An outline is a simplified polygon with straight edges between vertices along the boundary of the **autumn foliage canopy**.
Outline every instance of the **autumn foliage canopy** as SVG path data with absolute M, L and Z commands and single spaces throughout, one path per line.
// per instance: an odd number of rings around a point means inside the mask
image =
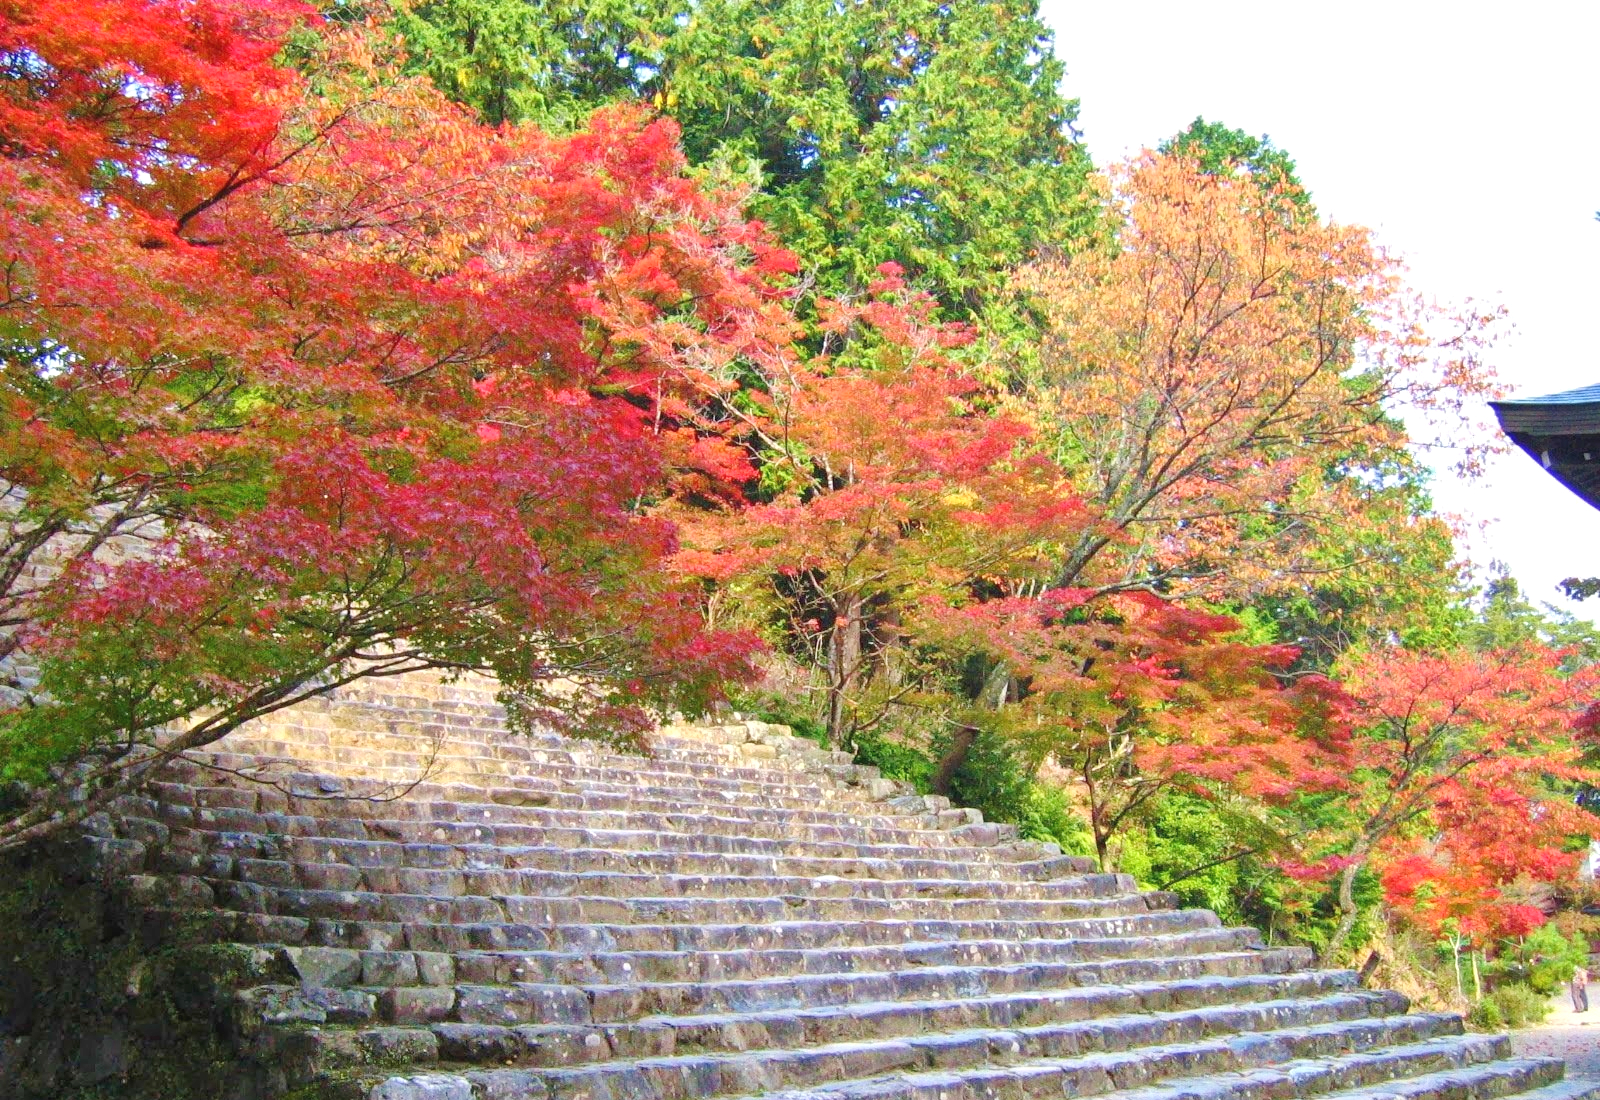
M 102 2 L 10 5 L 0 12 L 0 239 L 4 240 L 0 454 L 7 522 L 0 550 L 0 609 L 19 705 L 0 728 L 7 774 L 27 779 L 60 757 L 107 749 L 107 777 L 139 772 L 126 747 L 178 724 L 170 749 L 202 744 L 247 718 L 343 676 L 427 666 L 490 668 L 534 697 L 559 676 L 580 676 L 588 688 L 543 716 L 628 730 L 645 702 L 685 706 L 745 666 L 750 640 L 702 630 L 698 607 L 660 567 L 676 545 L 673 529 L 640 508 L 682 479 L 721 475 L 714 446 L 662 443 L 661 411 L 727 360 L 785 336 L 765 273 L 787 265 L 731 201 L 687 182 L 671 123 L 617 110 L 569 137 L 480 126 L 421 80 L 397 76 L 380 33 L 319 27 L 296 4 Z
M 1335 954 L 1351 934 L 1362 875 L 1417 927 L 1493 939 L 1538 923 L 1521 884 L 1565 875 L 1589 817 L 1571 795 L 1586 783 L 1595 674 L 1563 649 L 1458 645 L 1461 596 L 1449 525 L 1431 510 L 1413 432 L 1473 467 L 1483 455 L 1473 409 L 1497 392 L 1484 359 L 1499 311 L 1430 305 L 1365 230 L 1321 219 L 1281 153 L 1247 162 L 1190 141 L 1092 177 L 1037 14 L 1027 3 L 934 5 L 919 26 L 871 29 L 872 11 L 801 4 L 814 35 L 730 11 L 725 27 L 621 26 L 634 67 L 554 48 L 533 4 L 481 41 L 451 37 L 448 6 L 312 5 L 271 0 L 0 0 L 0 785 L 0 851 L 47 836 L 252 718 L 352 679 L 430 667 L 492 671 L 522 719 L 633 742 L 661 711 L 693 711 L 762 676 L 838 745 L 922 737 L 944 784 L 983 737 L 1068 791 L 1104 866 L 1167 798 L 1222 804 L 1290 826 L 1273 873 L 1322 889 Z M 695 65 L 695 41 L 739 44 Z

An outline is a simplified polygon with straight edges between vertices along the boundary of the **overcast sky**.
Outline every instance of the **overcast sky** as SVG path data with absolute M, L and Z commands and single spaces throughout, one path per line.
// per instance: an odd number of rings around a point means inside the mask
M 1082 3 L 1042 0 L 1068 73 L 1063 90 L 1081 100 L 1080 126 L 1097 165 L 1156 144 L 1200 116 L 1270 138 L 1296 160 L 1300 175 L 1324 217 L 1374 228 L 1380 241 L 1407 259 L 1414 286 L 1446 302 L 1475 297 L 1504 303 L 1516 328 L 1494 355 L 1502 379 L 1524 396 L 1600 383 L 1595 321 L 1600 315 L 1600 65 L 1600 6 L 1591 2 L 1475 5 L 1359 0 L 1326 5 L 1288 2 Z M 1495 462 L 1486 478 L 1467 484 L 1441 471 L 1433 486 L 1439 508 L 1462 517 L 1470 532 L 1462 548 L 1478 565 L 1503 560 L 1533 598 L 1564 604 L 1554 586 L 1562 577 L 1600 575 L 1600 512 L 1592 511 L 1518 451 Z M 1573 610 L 1600 618 L 1600 606 L 1592 601 Z

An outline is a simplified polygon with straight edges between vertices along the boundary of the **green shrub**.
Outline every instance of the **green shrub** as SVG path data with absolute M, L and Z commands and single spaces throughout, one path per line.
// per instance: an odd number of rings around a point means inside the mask
M 1524 938 L 1517 951 L 1517 959 L 1526 975 L 1526 983 L 1533 991 L 1546 997 L 1556 994 L 1568 983 L 1578 967 L 1586 964 L 1588 952 L 1587 944 L 1581 936 L 1565 937 L 1554 925 L 1546 923 Z
M 1026 839 L 1056 842 L 1068 854 L 1094 856 L 1094 842 L 1086 820 L 1072 808 L 1065 790 L 1053 785 L 1035 780 L 1030 783 L 1027 808 L 1022 820 L 1018 822 L 1021 834 Z
M 1508 983 L 1491 991 L 1472 1008 L 1469 1018 L 1474 1026 L 1487 1031 L 1531 1026 L 1542 1021 L 1549 1011 L 1548 999 L 1534 989 L 1521 983 Z
M 1505 1027 L 1504 1017 L 1497 1002 L 1492 995 L 1483 998 L 1474 1005 L 1468 1015 L 1468 1022 L 1476 1029 L 1489 1032 L 1499 1031 Z
M 1016 824 L 1023 838 L 1058 843 L 1066 853 L 1093 854 L 1093 844 L 1086 823 L 1072 808 L 1065 791 L 1029 777 L 1009 746 L 999 736 L 984 732 L 978 736 L 952 779 L 949 795 L 955 804 L 980 810 L 988 821 Z M 933 779 L 937 772 L 939 755 L 948 750 L 949 738 L 937 738 L 928 753 L 877 735 L 856 735 L 855 762 L 878 767 L 886 777 L 909 783 L 922 794 L 931 793 Z
M 1032 809 L 1032 783 L 1010 746 L 1003 738 L 989 731 L 981 731 L 975 737 L 966 755 L 952 777 L 949 794 L 956 804 L 979 809 L 987 820 L 1022 824 Z M 932 754 L 936 760 L 948 751 L 950 742 L 946 736 L 934 740 Z
M 927 754 L 911 747 L 876 736 L 857 734 L 855 748 L 856 763 L 878 767 L 885 777 L 909 783 L 920 793 L 929 794 L 937 763 Z

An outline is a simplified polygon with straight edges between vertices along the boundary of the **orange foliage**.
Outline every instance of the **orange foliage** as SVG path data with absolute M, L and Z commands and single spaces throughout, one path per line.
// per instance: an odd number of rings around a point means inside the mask
M 1273 186 L 1251 177 L 1206 174 L 1184 157 L 1147 154 L 1113 173 L 1106 186 L 1116 225 L 1114 246 L 1034 263 L 1020 271 L 1015 284 L 1037 307 L 1047 329 L 1037 365 L 1020 367 L 1026 387 L 1017 403 L 1068 468 L 1077 489 L 1106 522 L 1071 547 L 1058 574 L 1059 583 L 1097 585 L 1137 580 L 1162 581 L 1173 594 L 1247 599 L 1306 567 L 1318 525 L 1360 523 L 1360 483 L 1326 475 L 1335 468 L 1356 471 L 1402 453 L 1407 440 L 1396 410 L 1453 425 L 1495 391 L 1479 355 L 1496 315 L 1469 311 L 1448 317 L 1421 305 L 1403 285 L 1398 264 L 1373 244 L 1365 230 L 1322 223 L 1291 201 L 1283 183 Z

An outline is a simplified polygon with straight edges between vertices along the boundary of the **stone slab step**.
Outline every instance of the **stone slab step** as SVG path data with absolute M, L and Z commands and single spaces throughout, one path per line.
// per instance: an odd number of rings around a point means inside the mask
M 1156 959 L 1233 953 L 1260 948 L 1258 930 L 1251 928 L 1219 928 L 1161 936 L 1068 940 L 927 942 L 882 946 L 806 950 L 662 951 L 626 952 L 468 951 L 441 956 L 451 976 L 443 980 L 486 984 L 524 982 L 629 984 L 639 982 L 701 982 L 913 969 L 932 966 L 1013 965 L 1145 958 Z M 390 952 L 319 948 L 310 950 L 336 953 L 337 973 L 366 985 L 392 984 L 373 979 L 374 969 L 388 967 Z M 301 974 L 315 984 L 328 984 L 327 977 Z M 329 964 L 319 961 L 317 971 L 324 976 Z M 294 959 L 297 948 L 283 948 Z
M 448 1006 L 448 1015 L 408 1018 L 390 1013 L 380 1004 L 380 1017 L 396 1024 L 441 1018 L 489 1024 L 556 1023 L 621 1024 L 644 1018 L 715 1015 L 842 1007 L 857 1003 L 877 1004 L 985 998 L 1062 989 L 1228 977 L 1247 977 L 1282 971 L 1281 962 L 1246 953 L 1154 959 L 1111 959 L 1089 963 L 999 967 L 940 968 L 902 973 L 809 975 L 783 979 L 615 985 L 553 986 L 540 983 L 456 986 L 453 1005 L 440 996 L 432 1002 Z M 582 988 L 589 1003 L 559 1006 L 555 1011 L 587 1013 L 580 1018 L 533 1016 L 552 1009 L 544 994 L 552 988 Z
M 1310 1062 L 1266 1068 L 1247 1074 L 1212 1077 L 1108 1093 L 1103 1100 L 1243 1100 L 1266 1096 L 1322 1097 L 1326 1100 L 1490 1100 L 1497 1097 L 1535 1098 L 1549 1089 L 1559 1098 L 1571 1094 L 1561 1087 L 1562 1064 L 1559 1060 L 1497 1057 L 1491 1060 L 1455 1062 L 1446 1068 L 1417 1072 L 1416 1062 L 1389 1067 Z M 1384 1068 L 1391 1068 L 1392 1076 L 1382 1078 Z M 1479 1036 L 1489 1042 L 1503 1037 Z
M 347 687 L 331 695 L 257 721 L 240 732 L 245 736 L 271 736 L 285 730 L 326 729 L 403 734 L 414 734 L 420 727 L 432 731 L 446 729 L 456 736 L 481 731 L 498 733 L 506 730 L 505 707 L 482 699 L 368 693 Z M 795 735 L 788 727 L 757 721 L 742 720 L 718 724 L 676 724 L 659 728 L 646 737 L 652 748 L 679 747 L 702 754 L 718 752 L 743 753 L 754 759 L 768 758 L 766 754 L 749 750 L 769 748 L 788 758 L 812 758 L 832 762 L 849 762 L 850 755 Z M 516 733 L 517 740 L 537 746 L 569 744 L 573 743 L 551 731 L 525 730 Z M 596 751 L 608 751 L 605 745 L 578 743 Z
M 217 772 L 198 765 L 178 768 L 171 783 L 154 786 L 153 793 L 164 801 L 206 805 L 238 805 L 244 802 L 238 791 L 265 791 L 279 808 L 292 791 L 314 799 L 335 794 L 373 800 L 391 797 L 400 791 L 413 800 L 478 801 L 493 803 L 601 808 L 652 809 L 662 804 L 678 807 L 701 804 L 809 812 L 824 806 L 838 816 L 904 817 L 949 809 L 948 800 L 930 796 L 901 796 L 879 800 L 858 789 L 799 784 L 756 788 L 710 788 L 675 781 L 670 775 L 653 780 L 637 774 L 629 781 L 599 777 L 591 774 L 553 775 L 543 768 L 496 779 L 491 783 L 467 784 L 445 778 L 403 784 L 362 776 L 335 776 L 307 768 L 302 762 L 290 761 L 286 767 L 273 769 L 270 786 L 243 776 Z
M 742 839 L 746 837 L 868 845 L 884 844 L 923 849 L 940 849 L 950 835 L 980 847 L 1012 841 L 1019 835 L 1015 825 L 972 822 L 964 817 L 918 821 L 923 827 L 854 824 L 789 823 L 773 816 L 734 816 L 721 807 L 670 813 L 546 809 L 481 803 L 396 801 L 373 804 L 336 798 L 315 801 L 309 808 L 315 813 L 260 812 L 224 807 L 197 807 L 134 798 L 122 800 L 121 813 L 153 818 L 171 826 L 197 827 L 269 834 L 364 838 L 432 840 L 450 842 L 530 844 L 550 829 L 639 830 L 663 833 L 711 833 Z
M 845 1006 L 646 1019 L 636 1022 L 640 1028 L 670 1027 L 675 1034 L 674 1048 L 743 1050 L 767 1047 L 806 1046 L 858 1040 L 864 1036 L 902 1036 L 987 1028 L 1011 1028 L 1061 1023 L 1094 1023 L 1115 1017 L 1200 1010 L 1231 1010 L 1250 1005 L 1349 996 L 1364 1005 L 1363 1012 L 1397 1013 L 1405 1011 L 1405 999 L 1393 994 L 1371 994 L 1356 990 L 1350 972 L 1312 971 L 1238 977 L 1195 977 L 1164 981 L 928 1001 L 864 1002 Z M 604 1029 L 609 1036 L 616 1025 Z
M 551 1097 L 580 1097 L 605 1088 L 615 1094 L 620 1080 L 628 1092 L 634 1073 L 643 1076 L 646 1100 L 681 1100 L 685 1097 L 811 1087 L 898 1070 L 904 1072 L 1033 1064 L 1057 1072 L 1062 1083 L 1076 1080 L 1077 1063 L 1132 1062 L 1154 1077 L 1199 1067 L 1234 1072 L 1279 1057 L 1305 1057 L 1435 1041 L 1456 1020 L 1433 1016 L 1411 1016 L 1311 1025 L 1265 1033 L 1145 1045 L 1132 1036 L 1129 1046 L 1084 1056 L 1085 1027 L 1044 1027 L 1020 1031 L 916 1037 L 889 1042 L 851 1042 L 811 1049 L 653 1059 L 598 1068 L 576 1068 L 542 1075 Z
M 240 995 L 245 1011 L 272 1010 L 311 1030 L 268 1028 L 254 1033 L 257 1057 L 298 1062 L 303 1072 L 327 1072 L 405 1048 L 415 1063 L 451 1062 L 554 1066 L 723 1052 L 810 1050 L 841 1045 L 860 1047 L 866 1038 L 888 1043 L 924 1039 L 933 1065 L 1039 1056 L 1046 1048 L 1067 1054 L 1194 1041 L 1217 1036 L 1401 1016 L 1407 1008 L 1402 996 L 1343 989 L 1326 974 L 1267 982 L 1261 979 L 1135 985 L 1123 989 L 1028 999 L 1015 997 L 968 1001 L 893 1003 L 696 1017 L 661 1017 L 603 1025 L 538 1025 L 459 1023 L 440 1018 L 408 1026 L 340 1026 L 369 1019 L 366 1008 L 352 1015 L 348 1006 L 365 993 L 346 990 L 255 989 Z M 1441 1017 L 1444 1029 L 1459 1028 L 1459 1020 Z M 381 1008 L 397 991 L 377 994 Z M 258 1026 L 244 1019 L 246 1032 Z
M 127 879 L 126 892 L 135 906 L 224 910 L 344 921 L 420 923 L 536 925 L 722 923 L 764 924 L 780 921 L 847 921 L 892 919 L 945 920 L 1029 920 L 1050 922 L 1092 916 L 1125 916 L 1150 910 L 1144 895 L 1028 900 L 924 897 L 908 898 L 789 896 L 745 897 L 660 897 L 461 895 L 447 897 L 366 890 L 308 889 L 187 875 L 136 875 Z
M 1271 1035 L 1251 1036 L 1220 1043 L 1150 1048 L 1072 1058 L 1026 1062 L 1008 1066 L 907 1073 L 859 1079 L 813 1089 L 764 1092 L 772 1100 L 1010 1100 L 1014 1098 L 1102 1096 L 1108 1100 L 1197 1100 L 1202 1097 L 1254 1100 L 1267 1097 L 1305 1097 L 1339 1088 L 1364 1087 L 1414 1075 L 1492 1063 L 1503 1058 L 1509 1046 L 1503 1036 L 1454 1036 L 1433 1038 L 1400 1046 L 1318 1057 L 1282 1057 L 1295 1048 Z M 1144 1087 L 1168 1078 L 1169 1086 Z
M 1495 1085 L 1506 1086 L 1517 1080 L 1515 1075 L 1503 1073 L 1506 1063 L 1492 1063 L 1465 1071 L 1424 1076 L 1371 1089 L 1331 1094 L 1327 1100 L 1419 1100 L 1423 1097 L 1439 1096 L 1443 1100 L 1465 1100 L 1505 1094 L 1494 1091 Z M 1600 1078 L 1571 1078 L 1513 1094 L 1516 1100 L 1593 1100 L 1600 1097 Z M 1542 1072 L 1549 1073 L 1548 1059 L 1520 1059 L 1516 1061 L 1545 1063 Z
M 503 1029 L 533 1027 L 546 1043 L 560 1042 L 563 1050 L 594 1032 L 627 1037 L 630 1044 L 661 1041 L 661 1028 L 671 1028 L 674 1049 L 741 1049 L 803 1045 L 975 1028 L 1003 1028 L 1086 1021 L 1112 1016 L 1246 1004 L 1262 1000 L 1302 1000 L 1355 992 L 1349 975 L 1341 972 L 1211 973 L 1205 959 L 1192 967 L 1151 968 L 1110 977 L 1138 979 L 1068 988 L 956 993 L 948 996 L 813 1004 L 785 1004 L 691 1014 L 634 1015 L 624 1019 L 603 1019 L 604 1008 L 584 999 L 582 987 L 530 983 L 498 986 L 432 985 L 371 987 L 268 984 L 238 993 L 237 1030 L 246 1034 L 264 1024 L 419 1025 L 448 1022 Z M 1385 1011 L 1404 1011 L 1404 1000 L 1394 995 L 1377 995 Z
M 1091 874 L 1041 881 L 948 878 L 883 880 L 871 877 L 636 873 L 621 870 L 555 871 L 536 868 L 464 868 L 360 867 L 341 862 L 234 858 L 225 875 L 207 867 L 201 875 L 214 883 L 229 880 L 278 888 L 418 894 L 431 896 L 669 898 L 764 898 L 792 896 L 894 900 L 973 899 L 1039 901 L 1120 898 L 1140 892 L 1130 876 Z M 178 853 L 166 860 L 159 851 L 151 869 L 172 874 L 192 873 L 193 861 Z
M 789 877 L 887 881 L 927 879 L 964 879 L 975 882 L 1033 883 L 1096 874 L 1093 862 L 1082 857 L 1060 856 L 1038 859 L 963 861 L 908 857 L 903 859 L 705 851 L 693 843 L 660 850 L 611 847 L 508 846 L 415 844 L 381 841 L 356 841 L 188 830 L 169 830 L 162 826 L 146 832 L 161 839 L 151 865 L 179 873 L 198 873 L 202 858 L 219 857 L 230 867 L 237 861 L 254 860 L 339 864 L 355 869 L 492 870 L 535 870 L 571 873 L 611 872 L 753 877 Z M 681 839 L 678 834 L 657 834 L 666 842 Z
M 128 799 L 120 803 L 115 821 L 105 816 L 103 833 L 149 844 L 253 858 L 282 858 L 285 852 L 337 852 L 342 860 L 361 866 L 386 866 L 388 853 L 404 847 L 405 862 L 422 866 L 455 867 L 477 862 L 486 866 L 501 858 L 494 853 L 515 854 L 543 849 L 600 850 L 625 860 L 635 853 L 698 853 L 763 858 L 837 859 L 856 864 L 952 863 L 1002 877 L 1012 865 L 1054 862 L 1045 874 L 1031 867 L 1027 877 L 1052 877 L 1059 872 L 1086 873 L 1097 869 L 1092 859 L 1061 855 L 1057 845 L 1005 838 L 990 832 L 994 825 L 974 826 L 948 834 L 949 841 L 939 847 L 816 840 L 806 837 L 750 838 L 702 832 L 678 833 L 644 829 L 493 827 L 462 823 L 433 824 L 374 817 L 363 822 L 340 818 L 322 827 L 314 817 L 270 817 L 244 809 L 179 807 L 169 811 L 148 800 Z
M 444 953 L 265 944 L 281 962 L 283 971 L 310 987 L 541 983 L 624 986 L 637 983 L 710 982 L 880 972 L 914 972 L 925 967 L 1022 966 L 1043 963 L 1100 964 L 1100 980 L 1115 980 L 1116 967 L 1138 960 L 1186 960 L 1196 956 L 1233 956 L 1260 949 L 1258 930 L 1221 928 L 1153 937 L 1011 942 L 990 940 L 910 943 L 891 946 L 810 950 L 659 951 L 637 952 L 467 951 Z
M 294 788 L 295 793 L 261 784 L 253 793 L 237 787 L 198 787 L 192 784 L 173 784 L 159 793 L 164 804 L 236 807 L 250 802 L 249 793 L 261 812 L 319 813 L 340 818 L 370 812 L 374 806 L 382 806 L 392 818 L 453 821 L 466 814 L 477 820 L 506 822 L 549 821 L 551 815 L 609 814 L 649 821 L 655 818 L 681 821 L 692 814 L 746 827 L 779 823 L 790 828 L 831 827 L 917 833 L 979 823 L 982 815 L 963 809 L 928 811 L 906 806 L 903 812 L 888 803 L 861 803 L 848 810 L 816 809 L 818 803 L 834 801 L 821 791 L 807 799 L 809 808 L 794 809 L 763 803 L 761 799 L 705 801 L 560 791 L 534 780 L 522 787 L 436 782 L 398 783 L 338 778 L 335 784 L 322 782 L 320 790 L 308 783 Z M 307 779 L 327 779 L 307 772 Z
M 800 949 L 978 938 L 1017 940 L 1078 936 L 1088 938 L 1162 934 L 1222 927 L 1213 912 L 1206 910 L 1159 910 L 1141 914 L 1060 921 L 784 921 L 761 926 L 746 924 L 593 924 L 554 926 L 332 920 L 224 911 L 175 910 L 153 906 L 139 915 L 152 937 L 178 920 L 186 923 L 202 941 L 453 953 L 465 951 L 678 951 L 782 948 Z
M 615 1021 L 650 1016 L 738 1012 L 780 1007 L 840 1006 L 862 1001 L 936 1000 L 1079 987 L 1212 976 L 1241 976 L 1285 972 L 1306 962 L 1305 953 L 1295 949 L 1262 949 L 1183 956 L 1122 958 L 1013 964 L 931 966 L 910 970 L 812 974 L 766 978 L 696 982 L 648 982 L 587 986 L 594 1021 Z
M 805 1044 L 803 1026 L 765 1028 L 756 1035 L 787 1035 L 781 1046 L 751 1047 L 735 1028 L 711 1037 L 692 1027 L 677 1030 L 672 1020 L 602 1028 L 507 1027 L 443 1022 L 420 1028 L 327 1029 L 271 1033 L 258 1048 L 258 1055 L 293 1062 L 304 1078 L 372 1063 L 374 1055 L 405 1047 L 413 1065 L 443 1063 L 549 1068 L 584 1067 L 540 1077 L 551 1092 L 571 1093 L 585 1077 L 598 1094 L 618 1075 L 642 1070 L 660 1094 L 677 1095 L 674 1079 L 712 1085 L 715 1091 L 747 1091 L 754 1083 L 775 1087 L 808 1087 L 886 1069 L 920 1070 L 996 1064 L 1188 1044 L 1191 1050 L 1245 1033 L 1270 1034 L 1300 1051 L 1335 1050 L 1408 1042 L 1460 1032 L 1459 1018 L 1390 1012 L 1394 1005 L 1373 994 L 1348 994 L 1312 999 L 1251 1003 L 1005 1028 L 976 1027 Z M 738 1045 L 717 1043 L 724 1036 Z
M 677 782 L 692 781 L 739 789 L 815 786 L 822 789 L 863 787 L 882 776 L 873 768 L 849 762 L 849 755 L 828 753 L 824 759 L 808 754 L 793 758 L 775 754 L 759 758 L 721 752 L 705 746 L 661 742 L 652 756 L 627 756 L 564 739 L 532 745 L 517 735 L 491 729 L 472 734 L 446 728 L 410 735 L 376 734 L 358 729 L 332 731 L 286 727 L 271 735 L 231 734 L 207 750 L 188 753 L 188 760 L 231 767 L 234 760 L 254 767 L 269 762 L 315 762 L 334 765 L 356 777 L 363 773 L 352 769 L 381 763 L 383 758 L 413 778 L 433 767 L 470 769 L 488 774 L 544 774 L 560 777 L 591 775 L 619 778 L 630 772 Z
M 1115 1095 L 1118 1081 L 1215 1073 L 1240 1082 L 1275 1073 L 1257 1066 L 1281 1051 L 1318 1051 L 1343 1043 L 1349 1053 L 1297 1060 L 1300 1066 L 1314 1062 L 1334 1067 L 1346 1080 L 1383 1080 L 1413 1068 L 1469 1065 L 1488 1060 L 1495 1045 L 1477 1037 L 1435 1037 L 1397 1047 L 1369 1049 L 1363 1041 L 1385 1037 L 1382 1028 L 1357 1026 L 1346 1030 L 1336 1025 L 1280 1033 L 1052 1059 L 929 1070 L 896 1068 L 916 1066 L 925 1052 L 906 1043 L 808 1058 L 813 1052 L 789 1052 L 785 1061 L 764 1063 L 751 1057 L 642 1060 L 631 1065 L 562 1071 L 501 1069 L 465 1071 L 459 1075 L 482 1097 L 546 1097 L 550 1100 L 576 1100 L 600 1096 L 638 1100 L 683 1100 L 687 1097 L 720 1094 L 762 1095 L 783 1100 L 909 1097 L 991 1098 Z M 783 1077 L 823 1079 L 831 1083 L 810 1088 L 783 1088 Z M 1264 1096 L 1241 1086 L 1236 1096 Z
M 483 801 L 532 800 L 542 795 L 541 804 L 584 806 L 573 799 L 587 799 L 596 808 L 653 809 L 701 803 L 808 813 L 825 806 L 831 816 L 893 817 L 952 809 L 949 800 L 934 796 L 914 796 L 874 776 L 855 786 L 838 782 L 726 783 L 717 786 L 637 766 L 631 773 L 621 766 L 603 768 L 518 761 L 498 761 L 480 756 L 403 754 L 347 744 L 311 752 L 281 743 L 256 752 L 227 741 L 202 760 L 177 767 L 173 775 L 194 786 L 241 789 L 255 778 L 270 777 L 275 790 L 302 792 L 314 797 L 339 791 L 350 797 L 385 798 L 399 791 L 414 799 L 466 800 L 469 795 Z M 252 762 L 228 773 L 207 768 L 203 760 L 218 756 Z M 473 775 L 470 784 L 456 777 Z

